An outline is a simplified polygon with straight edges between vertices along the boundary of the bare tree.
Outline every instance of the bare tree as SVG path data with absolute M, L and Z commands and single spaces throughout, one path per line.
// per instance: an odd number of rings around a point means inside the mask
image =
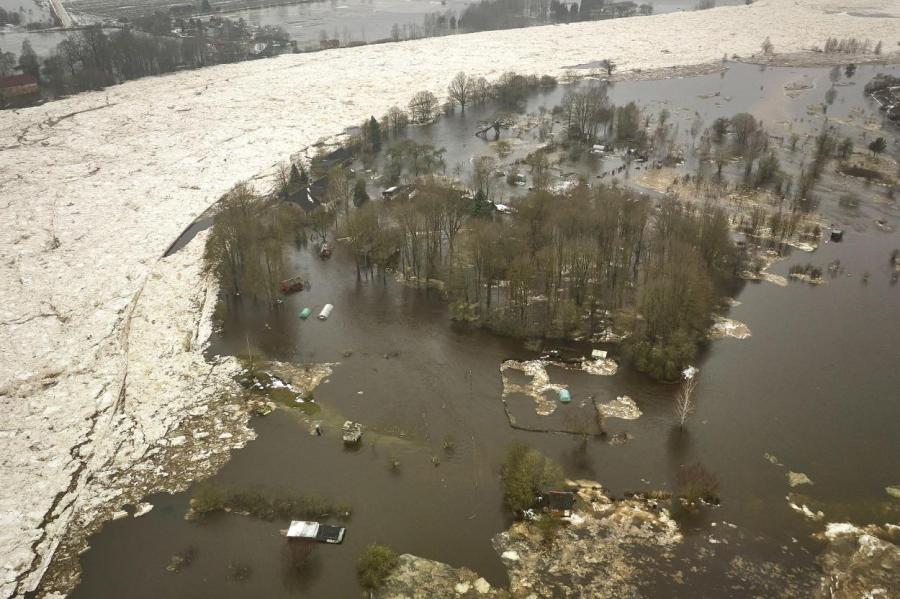
M 683 429 L 688 416 L 695 410 L 695 405 L 692 396 L 697 384 L 697 376 L 696 375 L 684 379 L 676 395 L 675 410 L 676 417 L 679 421 L 679 426 Z
M 462 112 L 465 112 L 466 106 L 470 101 L 474 90 L 474 80 L 470 78 L 463 72 L 459 72 L 450 83 L 448 87 L 448 96 L 459 104 Z
M 412 99 L 409 103 L 409 109 L 412 120 L 418 123 L 425 123 L 431 121 L 434 117 L 435 112 L 438 106 L 438 101 L 434 94 L 429 91 L 420 91 L 414 95 Z

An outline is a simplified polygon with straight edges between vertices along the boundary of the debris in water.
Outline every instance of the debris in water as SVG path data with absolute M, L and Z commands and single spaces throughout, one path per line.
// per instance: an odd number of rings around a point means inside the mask
M 604 417 L 611 418 L 617 418 L 629 420 L 634 420 L 640 417 L 642 413 L 633 400 L 628 396 L 619 396 L 614 400 L 604 404 L 600 403 L 596 404 L 597 409 Z
M 166 567 L 166 570 L 170 572 L 178 572 L 186 567 L 190 566 L 194 559 L 196 553 L 193 548 L 189 548 L 184 551 L 171 556 L 169 563 Z
M 822 520 L 825 514 L 821 511 L 814 512 L 805 504 L 799 505 L 791 500 L 790 495 L 787 498 L 789 506 L 794 510 L 811 520 L 816 521 Z
M 782 467 L 784 466 L 775 455 L 766 452 L 763 457 L 769 462 L 774 465 Z
M 557 402 L 553 401 L 551 393 L 558 396 L 559 392 L 565 389 L 564 385 L 553 384 L 549 383 L 549 376 L 546 369 L 547 362 L 543 360 L 520 361 L 508 360 L 501 364 L 500 368 L 503 385 L 503 396 L 515 393 L 521 393 L 532 397 L 536 404 L 536 414 L 541 415 L 550 415 L 556 410 Z M 519 371 L 532 378 L 528 384 L 522 385 L 511 382 L 505 372 L 510 369 Z
M 699 373 L 699 369 L 693 366 L 689 366 L 682 371 L 682 375 L 685 380 L 691 380 Z
M 581 369 L 589 374 L 603 376 L 609 376 L 613 375 L 617 372 L 618 366 L 615 361 L 606 357 L 605 352 L 601 352 L 604 354 L 602 358 L 597 358 L 592 360 L 584 359 L 581 363 Z
M 148 513 L 153 509 L 153 505 L 147 502 L 138 504 L 137 508 L 133 516 L 135 518 L 140 517 Z
M 900 499 L 900 485 L 891 486 L 885 487 L 886 493 L 892 497 Z
M 814 484 L 812 480 L 805 474 L 791 471 L 790 470 L 787 474 L 788 481 L 790 486 L 794 487 L 805 484 Z
M 608 444 L 611 446 L 621 446 L 633 439 L 633 435 L 626 431 L 627 432 L 617 433 L 613 434 L 609 439 Z

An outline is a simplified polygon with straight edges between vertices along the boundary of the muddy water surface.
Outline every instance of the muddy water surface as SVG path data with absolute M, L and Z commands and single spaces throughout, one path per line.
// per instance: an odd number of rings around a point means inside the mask
M 696 411 L 683 433 L 673 425 L 673 387 L 654 383 L 624 367 L 609 377 L 551 367 L 550 382 L 568 385 L 574 401 L 548 418 L 564 423 L 568 414 L 584 414 L 584 402 L 630 395 L 644 414 L 636 420 L 609 420 L 610 434 L 628 432 L 634 437 L 617 447 L 598 437 L 584 448 L 569 435 L 512 431 L 502 406 L 500 365 L 504 360 L 536 358 L 518 342 L 453 326 L 439 293 L 388 280 L 357 280 L 352 261 L 339 243 L 331 260 L 320 261 L 311 248 L 292 250 L 293 269 L 311 280 L 312 289 L 293 295 L 276 312 L 250 302 L 231 303 L 211 352 L 245 354 L 247 344 L 270 358 L 300 363 L 337 362 L 332 377 L 314 392 L 323 409 L 324 435 L 314 436 L 301 415 L 283 409 L 253 422 L 260 437 L 238 452 L 214 480 L 227 485 L 290 490 L 348 501 L 354 509 L 343 546 L 319 546 L 304 571 L 293 570 L 280 529 L 288 524 L 221 514 L 196 523 L 183 520 L 188 494 L 147 498 L 157 507 L 144 517 L 110 522 L 91 541 L 92 548 L 83 557 L 84 577 L 75 597 L 356 597 L 354 560 L 364 546 L 377 541 L 407 552 L 476 570 L 494 584 L 506 584 L 504 571 L 489 539 L 510 524 L 502 509 L 497 470 L 506 446 L 515 439 L 533 445 L 560 462 L 569 476 L 599 480 L 616 496 L 631 490 L 671 489 L 680 465 L 700 461 L 721 480 L 722 505 L 681 520 L 687 538 L 675 561 L 646 576 L 647 591 L 662 596 L 718 596 L 733 592 L 733 555 L 743 555 L 752 563 L 773 562 L 801 570 L 810 581 L 819 546 L 809 535 L 823 527 L 791 510 L 785 497 L 793 490 L 828 521 L 897 522 L 899 505 L 883 488 L 898 484 L 900 357 L 900 286 L 891 285 L 888 258 L 900 237 L 872 227 L 873 213 L 897 225 L 898 208 L 872 192 L 860 213 L 841 210 L 832 194 L 824 193 L 822 211 L 851 226 L 842 243 L 826 243 L 813 253 L 795 252 L 771 270 L 785 276 L 793 263 L 842 261 L 843 271 L 823 285 L 751 283 L 741 289 L 728 316 L 750 325 L 751 338 L 715 340 L 703 353 Z M 674 114 L 679 101 L 708 120 L 747 109 L 768 121 L 783 118 L 799 127 L 822 88 L 813 86 L 803 98 L 789 98 L 781 92 L 784 82 L 805 76 L 824 86 L 829 70 L 769 69 L 741 66 L 724 74 L 693 79 L 616 84 L 616 101 L 666 102 Z M 334 423 L 346 418 L 363 422 L 368 429 L 359 450 L 344 449 Z M 842 89 L 834 113 L 864 105 L 860 69 L 856 86 Z M 336 306 L 329 321 L 301 321 L 296 314 L 306 305 L 315 311 L 327 302 Z M 193 564 L 176 573 L 165 571 L 172 554 L 194 548 Z M 230 562 L 251 565 L 252 576 L 244 583 L 228 580 Z M 815 484 L 789 488 L 787 471 L 804 472 Z M 674 587 L 669 576 L 676 569 L 684 570 L 686 587 Z M 535 421 L 526 397 L 510 402 Z M 460 156 L 472 155 L 451 145 L 449 134 L 438 140 Z M 717 90 L 731 101 L 697 98 Z M 455 440 L 452 454 L 441 447 L 448 434 Z M 466 134 L 459 143 L 484 143 Z M 756 592 L 765 592 L 765 580 L 757 581 Z M 426 132 L 435 137 L 443 120 Z

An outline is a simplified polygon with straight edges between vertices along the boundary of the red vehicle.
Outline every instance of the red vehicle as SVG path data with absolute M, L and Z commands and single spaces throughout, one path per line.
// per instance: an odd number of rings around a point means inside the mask
M 280 289 L 283 294 L 287 294 L 303 290 L 303 289 L 309 285 L 300 277 L 292 277 L 281 282 Z
M 332 250 L 331 246 L 326 242 L 321 245 L 320 251 L 320 258 L 328 258 L 331 256 Z

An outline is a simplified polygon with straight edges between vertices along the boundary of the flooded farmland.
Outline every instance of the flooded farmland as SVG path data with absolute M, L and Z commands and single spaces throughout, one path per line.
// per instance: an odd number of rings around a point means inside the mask
M 699 461 L 720 479 L 721 504 L 691 515 L 676 514 L 686 539 L 673 557 L 646 574 L 643 593 L 664 596 L 720 596 L 727 593 L 808 595 L 817 583 L 815 561 L 823 546 L 810 536 L 828 522 L 897 523 L 900 505 L 885 489 L 900 482 L 894 459 L 900 450 L 895 424 L 900 413 L 897 337 L 900 288 L 891 281 L 890 255 L 900 244 L 898 207 L 878 186 L 826 176 L 817 190 L 821 217 L 847 230 L 841 243 L 824 243 L 811 253 L 796 250 L 768 270 L 786 278 L 792 265 L 808 262 L 824 265 L 839 260 L 842 268 L 821 285 L 742 282 L 727 316 L 749 326 L 751 337 L 713 340 L 701 355 L 696 411 L 684 432 L 677 427 L 671 410 L 676 387 L 654 382 L 624 366 L 610 376 L 554 366 L 547 367 L 549 382 L 569 388 L 572 404 L 557 404 L 551 416 L 537 416 L 532 398 L 515 394 L 507 403 L 520 422 L 553 426 L 584 417 L 584 405 L 630 396 L 641 414 L 636 418 L 608 418 L 608 436 L 591 438 L 584 446 L 572 435 L 513 430 L 504 409 L 501 365 L 508 360 L 530 361 L 540 356 L 518 341 L 453 325 L 440 292 L 387 278 L 357 280 L 354 260 L 339 242 L 330 260 L 321 260 L 312 248 L 291 248 L 291 269 L 309 279 L 311 288 L 288 297 L 277 310 L 250 301 L 222 300 L 222 324 L 208 353 L 245 355 L 249 350 L 268 359 L 299 364 L 333 363 L 333 373 L 313 393 L 321 411 L 309 417 L 299 410 L 279 409 L 253 422 L 259 437 L 237 453 L 213 480 L 227 486 L 290 491 L 348 502 L 353 511 L 341 546 L 318 546 L 303 570 L 294 569 L 281 530 L 288 524 L 220 513 L 199 521 L 185 521 L 190 493 L 148 497 L 155 509 L 140 517 L 108 522 L 82 557 L 83 577 L 74 597 L 244 596 L 291 597 L 350 597 L 358 594 L 353 561 L 369 542 L 476 571 L 494 585 L 506 585 L 506 571 L 490 540 L 512 523 L 503 508 L 497 468 L 509 443 L 521 440 L 560 462 L 568 477 L 600 481 L 614 497 L 633 491 L 672 490 L 680 466 Z M 685 136 L 697 112 L 705 122 L 747 110 L 764 121 L 772 134 L 816 135 L 832 79 L 831 70 L 730 65 L 726 72 L 693 78 L 615 83 L 608 92 L 613 103 L 638 102 L 647 112 L 670 109 Z M 446 165 L 467 164 L 473 155 L 494 151 L 490 143 L 474 136 L 475 124 L 491 115 L 489 106 L 409 130 L 410 137 L 446 148 Z M 867 126 L 880 122 L 878 110 L 862 95 L 862 87 L 876 72 L 897 72 L 896 68 L 860 67 L 851 78 L 845 77 L 826 113 L 862 144 Z M 344 418 L 365 423 L 366 433 L 358 450 L 344 448 L 337 429 Z M 528 111 L 554 107 L 565 93 L 562 88 L 530 98 Z M 303 306 L 317 310 L 328 302 L 336 306 L 328 321 L 298 319 Z M 580 356 L 591 349 L 583 343 L 548 343 L 545 348 Z M 584 159 L 581 174 L 590 177 L 611 167 Z M 176 572 L 166 570 L 174 555 L 190 553 L 190 563 Z M 791 507 L 791 503 L 824 513 L 824 521 L 811 520 Z M 850 189 L 862 198 L 852 211 L 838 201 Z M 235 563 L 249 567 L 249 577 L 239 580 L 230 575 Z M 628 171 L 628 185 L 639 185 L 639 169 Z M 322 436 L 312 434 L 311 422 L 321 422 Z M 772 564 L 778 564 L 779 575 L 765 577 Z M 876 218 L 891 226 L 885 231 L 873 225 Z M 616 345 L 601 345 L 614 358 Z M 895 133 L 888 154 L 897 154 Z M 687 159 L 680 173 L 695 168 Z
M 474 3 L 469 0 L 352 0 L 346 1 L 328 0 L 270 7 L 255 8 L 231 12 L 223 16 L 243 19 L 254 25 L 279 25 L 284 27 L 300 47 L 317 44 L 323 31 L 327 37 L 345 42 L 370 42 L 391 38 L 393 27 L 407 28 L 411 26 L 421 27 L 425 16 L 432 13 L 449 14 L 459 17 L 468 5 Z M 662 13 L 693 9 L 696 3 L 686 0 L 664 0 L 654 3 L 654 13 Z M 728 0 L 717 3 L 721 6 L 742 3 L 737 0 Z

